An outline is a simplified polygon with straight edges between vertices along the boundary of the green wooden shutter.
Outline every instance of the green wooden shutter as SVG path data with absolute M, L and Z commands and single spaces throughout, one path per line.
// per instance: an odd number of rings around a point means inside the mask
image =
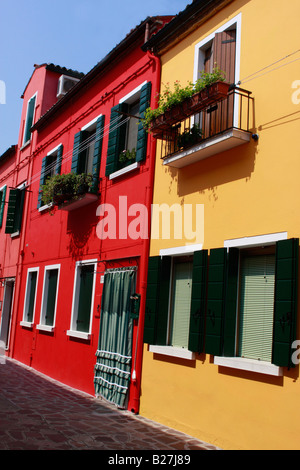
M 56 161 L 55 164 L 55 168 L 54 173 L 56 174 L 60 174 L 61 172 L 62 157 L 63 151 L 63 145 L 60 145 L 57 151 Z
M 5 233 L 9 233 L 10 234 L 19 231 L 21 228 L 23 209 L 25 194 L 25 189 L 11 189 L 10 192 L 8 206 L 6 225 Z
M 48 271 L 48 288 L 46 305 L 45 320 L 45 324 L 51 326 L 53 325 L 54 321 L 55 305 L 56 301 L 57 283 L 58 275 L 58 271 L 57 269 L 53 269 Z
M 223 346 L 223 331 L 226 283 L 226 261 L 227 253 L 225 248 L 210 249 L 210 254 L 208 276 L 207 307 L 206 318 L 205 352 L 214 355 L 221 355 Z
M 224 356 L 231 357 L 235 356 L 236 352 L 236 334 L 237 312 L 238 291 L 239 259 L 239 248 L 230 248 L 228 254 L 227 277 L 226 291 L 225 310 L 224 333 L 224 350 L 223 352 Z
M 144 128 L 141 121 L 139 121 L 138 130 L 137 142 L 136 155 L 136 161 L 138 162 L 143 161 L 146 157 L 147 144 L 148 134 Z M 140 100 L 139 115 L 142 120 L 143 117 L 146 110 L 150 106 L 151 86 L 151 82 L 147 82 L 141 89 Z
M 208 250 L 203 250 L 194 252 L 193 263 L 192 292 L 190 318 L 189 341 L 188 349 L 194 352 L 200 353 L 203 351 L 204 335 L 205 310 L 206 304 L 207 277 L 208 255 Z
M 166 345 L 167 335 L 167 331 L 169 308 L 169 291 L 170 281 L 171 261 L 171 257 L 167 257 L 163 256 L 161 262 L 161 270 L 160 285 L 159 298 L 158 313 L 156 335 L 156 345 Z
M 90 192 L 95 193 L 99 192 L 98 191 L 99 179 L 100 167 L 102 148 L 103 139 L 104 121 L 104 116 L 100 116 L 97 120 L 96 126 L 95 143 L 93 159 L 93 183 Z
M 291 359 L 292 353 L 292 342 L 296 339 L 297 307 L 298 271 L 299 243 L 299 239 L 288 239 L 290 240 L 278 241 L 276 245 L 276 259 L 275 282 L 274 322 L 273 340 L 272 363 L 279 366 L 293 367 Z
M 80 168 L 82 149 L 81 150 L 82 143 L 84 139 L 84 135 L 82 131 L 80 131 L 75 134 L 74 139 L 73 152 L 71 170 L 72 173 L 79 174 L 80 172 Z
M 40 181 L 40 183 L 38 197 L 38 201 L 37 208 L 40 208 L 42 204 L 42 186 L 45 182 L 45 173 L 47 162 L 47 156 L 43 158 L 42 163 Z
M 146 298 L 145 320 L 144 333 L 144 342 L 149 344 L 166 345 L 168 316 L 169 298 L 170 273 L 171 265 L 171 257 L 157 257 L 149 257 L 147 289 Z
M 155 344 L 156 330 L 156 320 L 158 313 L 159 287 L 160 289 L 160 269 L 161 257 L 157 256 L 153 257 L 150 257 L 148 263 L 148 277 L 147 281 L 146 302 L 145 312 L 144 335 L 144 343 Z
M 19 189 L 17 195 L 17 210 L 15 216 L 15 227 L 14 227 L 16 232 L 21 230 L 22 220 L 24 204 L 25 196 L 26 192 L 25 189 Z
M 5 200 L 6 196 L 7 186 L 5 185 L 2 190 L 0 194 L 1 195 L 0 204 L 0 228 L 2 227 L 3 219 L 5 204 Z
M 108 176 L 112 173 L 118 169 L 119 159 L 120 152 L 125 149 L 126 124 L 120 124 L 124 118 L 120 112 L 127 112 L 127 103 L 120 103 L 112 108 L 111 111 L 110 124 L 109 137 L 107 153 L 106 170 L 105 175 Z
M 18 190 L 16 189 L 11 189 L 10 191 L 8 205 L 7 216 L 5 233 L 14 233 L 14 226 L 16 209 L 17 201 L 17 196 Z
M 33 122 L 35 106 L 36 95 L 35 97 L 31 98 L 28 104 L 26 120 L 25 127 L 24 136 L 24 140 L 23 142 L 24 144 L 31 139 L 31 134 L 30 130 L 32 126 Z

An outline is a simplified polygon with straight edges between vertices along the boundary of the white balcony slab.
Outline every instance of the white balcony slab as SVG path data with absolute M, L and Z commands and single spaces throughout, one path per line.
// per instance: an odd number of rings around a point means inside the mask
M 202 160 L 231 149 L 249 142 L 251 137 L 251 133 L 233 128 L 224 133 L 210 138 L 188 149 L 178 152 L 163 160 L 163 165 L 165 165 L 177 168 L 182 168 Z

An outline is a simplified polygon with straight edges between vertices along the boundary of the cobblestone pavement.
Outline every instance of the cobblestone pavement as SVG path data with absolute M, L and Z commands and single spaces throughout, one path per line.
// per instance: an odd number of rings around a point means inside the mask
M 189 436 L 124 410 L 119 410 L 115 406 L 94 397 L 61 384 L 7 357 L 0 366 L 0 450 L 117 450 L 121 451 L 146 450 L 190 451 L 197 450 L 219 450 L 218 448 Z

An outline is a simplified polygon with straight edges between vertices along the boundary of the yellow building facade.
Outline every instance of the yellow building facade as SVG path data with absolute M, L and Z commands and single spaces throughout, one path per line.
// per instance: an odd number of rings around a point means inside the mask
M 288 7 L 280 0 L 239 0 L 220 2 L 205 8 L 205 2 L 197 0 L 190 5 L 145 46 L 162 60 L 161 87 L 172 86 L 176 80 L 183 85 L 198 80 L 200 70 L 212 70 L 212 63 L 226 70 L 226 80 L 232 84 L 225 99 L 216 98 L 195 114 L 186 117 L 157 135 L 157 153 L 153 204 L 152 235 L 150 249 L 140 414 L 225 449 L 298 449 L 300 445 L 300 391 L 297 340 L 299 336 L 299 310 L 297 304 L 300 193 L 299 189 L 300 157 L 299 135 L 300 115 L 299 28 L 300 2 L 292 0 Z M 193 146 L 179 147 L 177 137 L 188 128 L 188 135 L 196 124 L 203 134 Z M 170 234 L 167 226 L 170 215 Z

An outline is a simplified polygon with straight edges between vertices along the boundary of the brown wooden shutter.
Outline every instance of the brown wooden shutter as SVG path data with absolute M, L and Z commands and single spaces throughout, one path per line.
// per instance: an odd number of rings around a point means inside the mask
M 236 30 L 231 30 L 215 34 L 215 36 L 212 47 L 213 52 L 211 61 L 212 63 L 212 68 L 218 67 L 220 69 L 225 73 L 225 81 L 231 84 L 235 82 L 235 66 L 236 44 Z M 212 134 L 217 134 L 232 127 L 233 123 L 234 97 L 233 95 L 229 95 L 227 99 L 219 103 L 216 112 L 212 113 L 211 117 L 210 130 Z
M 229 31 L 225 31 L 221 33 L 216 33 L 215 36 L 213 46 L 213 68 L 216 64 L 226 75 L 226 82 L 231 83 L 235 83 L 235 65 L 236 43 L 236 30 L 231 30 Z

